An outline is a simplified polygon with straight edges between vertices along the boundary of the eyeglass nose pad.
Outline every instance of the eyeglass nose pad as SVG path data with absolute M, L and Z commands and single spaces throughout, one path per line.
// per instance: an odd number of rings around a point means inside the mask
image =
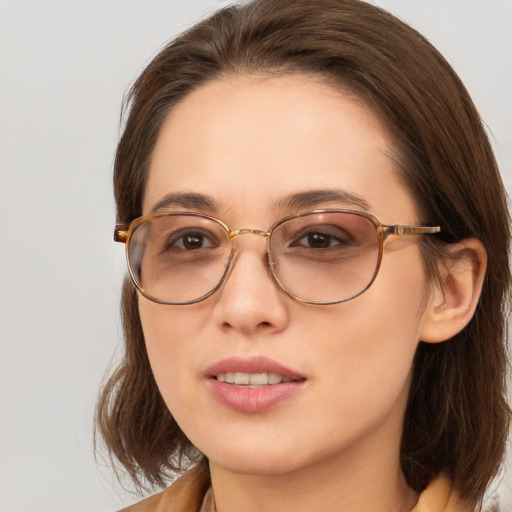
M 238 251 L 236 241 L 233 245 L 231 253 L 225 269 L 224 275 L 222 279 L 221 283 L 224 283 L 229 277 L 232 272 L 237 257 Z
M 278 265 L 279 261 L 275 255 L 275 254 L 269 251 L 267 254 L 268 254 L 268 262 L 270 267 L 273 267 Z

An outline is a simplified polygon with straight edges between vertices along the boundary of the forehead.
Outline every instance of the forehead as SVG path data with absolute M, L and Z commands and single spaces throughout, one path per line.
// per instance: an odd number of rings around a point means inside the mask
M 373 204 L 379 189 L 389 189 L 390 182 L 400 188 L 392 157 L 393 149 L 386 131 L 378 117 L 352 94 L 334 88 L 319 79 L 298 75 L 279 76 L 236 76 L 217 80 L 202 86 L 188 95 L 169 114 L 162 126 L 152 157 L 144 200 L 145 214 L 165 195 L 171 193 L 199 193 L 213 198 L 220 210 L 250 210 L 256 212 L 277 209 L 283 197 L 312 190 L 337 189 L 363 198 L 366 203 Z

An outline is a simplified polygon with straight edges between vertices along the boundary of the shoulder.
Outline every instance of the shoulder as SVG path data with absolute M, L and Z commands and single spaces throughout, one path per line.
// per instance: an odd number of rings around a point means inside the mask
M 200 510 L 204 497 L 210 485 L 210 480 L 208 468 L 206 462 L 202 462 L 179 478 L 168 488 L 135 504 L 123 509 L 118 512 L 170 512 L 195 512 Z

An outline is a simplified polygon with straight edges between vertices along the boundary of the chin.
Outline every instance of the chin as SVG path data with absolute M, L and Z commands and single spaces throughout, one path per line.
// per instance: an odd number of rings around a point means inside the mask
M 210 462 L 232 473 L 255 476 L 276 476 L 290 473 L 298 469 L 292 464 L 281 457 L 270 460 L 261 460 L 264 458 L 260 455 L 249 459 L 248 457 L 231 458 L 227 460 L 223 457 L 216 460 L 210 460 Z
M 318 471 L 320 467 L 340 464 L 346 454 L 344 447 L 320 446 L 312 444 L 302 444 L 296 440 L 293 444 L 267 445 L 261 446 L 241 447 L 235 450 L 232 446 L 215 446 L 210 462 L 230 472 L 242 475 L 277 477 L 294 474 L 306 476 L 311 471 Z
M 290 450 L 290 448 L 281 444 L 280 446 L 272 446 L 267 443 L 263 443 L 233 446 L 233 442 L 225 445 L 217 442 L 213 449 L 202 451 L 211 463 L 223 468 L 228 471 L 239 474 L 245 474 L 266 476 L 285 474 L 295 470 L 301 466 L 300 461 L 295 460 L 291 455 L 299 450 Z

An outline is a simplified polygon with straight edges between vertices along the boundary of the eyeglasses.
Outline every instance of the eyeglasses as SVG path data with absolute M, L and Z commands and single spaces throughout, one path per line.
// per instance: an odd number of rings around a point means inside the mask
M 339 303 L 353 299 L 367 290 L 376 278 L 382 259 L 384 240 L 389 236 L 436 234 L 441 228 L 411 225 L 384 225 L 373 215 L 365 212 L 342 209 L 326 209 L 294 214 L 278 220 L 266 231 L 255 229 L 232 229 L 219 219 L 201 213 L 176 211 L 140 217 L 127 224 L 116 225 L 113 240 L 126 244 L 126 253 L 129 272 L 133 283 L 143 296 L 157 303 L 175 305 L 193 304 L 203 300 L 215 293 L 227 279 L 236 259 L 238 236 L 251 234 L 266 238 L 267 263 L 276 284 L 293 299 L 303 303 L 324 305 Z

